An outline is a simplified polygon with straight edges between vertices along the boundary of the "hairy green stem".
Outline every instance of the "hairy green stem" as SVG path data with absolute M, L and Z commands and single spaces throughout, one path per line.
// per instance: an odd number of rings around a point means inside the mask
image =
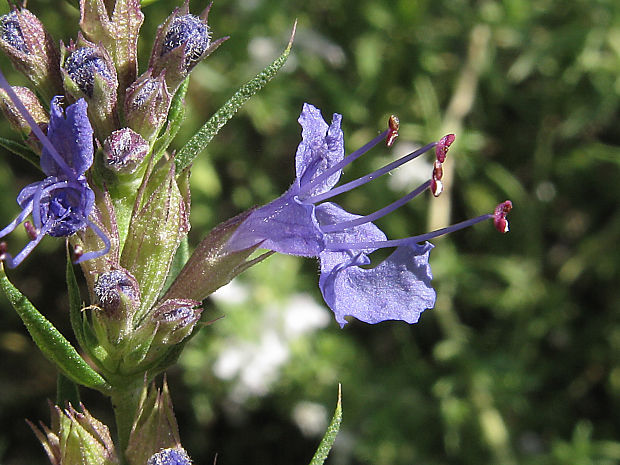
M 125 454 L 129 441 L 130 434 L 137 412 L 143 387 L 143 383 L 134 382 L 123 388 L 115 388 L 110 396 L 114 411 L 117 430 L 119 457 L 122 465 L 126 464 Z

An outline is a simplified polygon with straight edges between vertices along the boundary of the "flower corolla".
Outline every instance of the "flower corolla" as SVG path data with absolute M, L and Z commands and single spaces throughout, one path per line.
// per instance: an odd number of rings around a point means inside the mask
M 494 214 L 485 215 L 427 234 L 396 240 L 388 240 L 385 234 L 372 222 L 403 205 L 426 190 L 438 196 L 441 192 L 442 164 L 445 160 L 448 147 L 454 142 L 454 136 L 450 134 L 372 173 L 337 187 L 344 167 L 358 158 L 386 138 L 390 146 L 398 132 L 398 120 L 394 117 L 390 118 L 390 128 L 345 158 L 341 116 L 334 113 L 331 125 L 327 124 L 316 107 L 305 103 L 299 119 L 302 129 L 302 140 L 296 152 L 296 177 L 290 189 L 276 200 L 251 212 L 232 235 L 227 245 L 231 252 L 258 246 L 282 253 L 318 258 L 320 262 L 319 288 L 341 327 L 348 323 L 344 316 L 352 316 L 369 324 L 389 320 L 401 320 L 411 323 L 417 322 L 422 312 L 434 306 L 436 295 L 431 283 L 432 275 L 428 259 L 433 245 L 426 240 L 495 217 L 496 226 L 503 221 L 507 230 L 506 215 L 510 208 L 496 210 Z M 435 148 L 436 161 L 430 179 L 396 202 L 366 216 L 349 213 L 336 203 L 326 201 L 334 196 L 364 184 L 427 152 Z M 371 268 L 370 253 L 385 247 L 395 247 L 394 252 L 378 265 Z

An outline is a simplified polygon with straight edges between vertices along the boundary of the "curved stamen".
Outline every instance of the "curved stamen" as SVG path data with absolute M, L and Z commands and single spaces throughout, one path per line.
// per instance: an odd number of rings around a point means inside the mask
M 33 206 L 33 202 L 34 201 L 30 200 L 17 217 L 8 225 L 4 229 L 0 231 L 0 238 L 1 238 L 12 232 L 17 226 L 23 222 L 28 215 L 32 212 Z
M 69 176 L 75 177 L 74 171 L 66 162 L 52 144 L 48 138 L 41 130 L 17 95 L 12 88 L 0 70 L 0 87 L 5 90 L 22 116 L 30 126 L 32 131 L 62 170 L 64 172 Z
M 298 195 L 301 196 L 305 193 L 311 191 L 313 187 L 321 183 L 367 152 L 387 137 L 391 130 L 387 130 L 382 133 L 363 146 L 342 159 L 340 162 L 332 166 L 306 184 L 301 187 Z
M 43 189 L 40 183 L 32 197 L 33 207 L 32 214 L 33 224 L 38 231 L 42 226 L 40 211 L 40 204 L 43 193 Z
M 78 183 L 73 181 L 61 180 L 54 183 L 42 189 L 39 187 L 33 196 L 34 205 L 32 214 L 34 226 L 38 229 L 42 227 L 42 222 L 40 214 L 40 203 L 42 198 L 55 190 L 71 189 L 80 193 L 83 189 L 85 187 Z M 62 220 L 62 217 L 57 219 Z
M 102 256 L 108 253 L 111 247 L 111 244 L 109 239 L 98 226 L 91 221 L 87 219 L 85 221 L 87 224 L 97 235 L 104 243 L 104 248 L 97 251 L 88 252 L 79 256 L 74 262 L 75 264 Z
M 317 203 L 360 186 L 377 178 L 410 161 L 425 153 L 436 145 L 438 142 L 432 142 L 421 148 L 404 156 L 397 160 L 369 174 L 332 189 L 327 192 L 305 199 L 304 198 L 304 203 Z
M 430 187 L 432 181 L 427 181 L 400 199 L 387 206 L 380 209 L 371 214 L 358 218 L 340 223 L 322 226 L 321 229 L 324 233 L 329 233 L 341 231 L 370 222 L 372 222 L 390 213 L 396 209 L 407 203 L 412 199 L 420 194 Z
M 14 268 L 18 266 L 29 254 L 38 244 L 48 231 L 49 227 L 45 226 L 32 241 L 30 241 L 14 258 L 7 252 L 5 252 L 0 255 L 0 259 L 5 263 L 8 268 Z
M 463 221 L 459 223 L 424 234 L 403 239 L 369 242 L 345 243 L 332 243 L 326 244 L 326 249 L 331 250 L 371 249 L 393 247 L 426 241 L 473 225 L 489 219 L 494 218 L 494 214 L 487 214 L 475 218 Z

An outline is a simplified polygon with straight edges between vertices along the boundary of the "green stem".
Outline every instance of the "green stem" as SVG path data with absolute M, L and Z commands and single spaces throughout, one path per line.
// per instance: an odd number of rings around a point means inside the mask
M 137 410 L 139 405 L 144 383 L 135 382 L 122 389 L 115 388 L 110 396 L 115 415 L 118 439 L 119 451 L 119 456 L 121 460 L 121 464 L 126 464 L 125 453 L 127 448 L 132 427 L 137 414 Z

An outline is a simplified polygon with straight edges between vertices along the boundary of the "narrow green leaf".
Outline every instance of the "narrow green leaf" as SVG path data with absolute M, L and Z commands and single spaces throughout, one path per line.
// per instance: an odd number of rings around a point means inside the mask
M 155 161 L 157 161 L 168 147 L 178 132 L 185 118 L 185 103 L 184 99 L 188 89 L 189 81 L 189 75 L 182 83 L 172 99 L 167 119 L 166 131 L 155 141 L 152 152 L 153 152 Z
M 77 383 L 104 392 L 108 390 L 109 386 L 103 378 L 89 366 L 70 343 L 32 304 L 8 279 L 4 270 L 4 266 L 0 263 L 0 287 L 24 323 L 32 338 L 44 355 L 58 367 L 68 378 Z
M 0 146 L 12 153 L 18 156 L 27 161 L 40 170 L 40 161 L 39 157 L 26 146 L 18 142 L 0 137 Z
M 338 396 L 337 405 L 333 417 L 323 438 L 310 464 L 311 465 L 322 465 L 327 457 L 332 447 L 338 433 L 342 419 L 341 389 L 341 385 L 338 386 Z
M 76 408 L 79 408 L 80 400 L 78 385 L 61 373 L 58 373 L 57 380 L 57 388 L 56 405 L 64 407 L 69 403 Z
M 296 22 L 295 23 L 291 38 L 286 48 L 282 54 L 267 67 L 250 81 L 239 89 L 205 124 L 177 153 L 175 160 L 178 173 L 191 164 L 201 151 L 204 150 L 218 132 L 234 115 L 243 104 L 259 91 L 273 78 L 286 62 L 290 52 L 295 34 Z

